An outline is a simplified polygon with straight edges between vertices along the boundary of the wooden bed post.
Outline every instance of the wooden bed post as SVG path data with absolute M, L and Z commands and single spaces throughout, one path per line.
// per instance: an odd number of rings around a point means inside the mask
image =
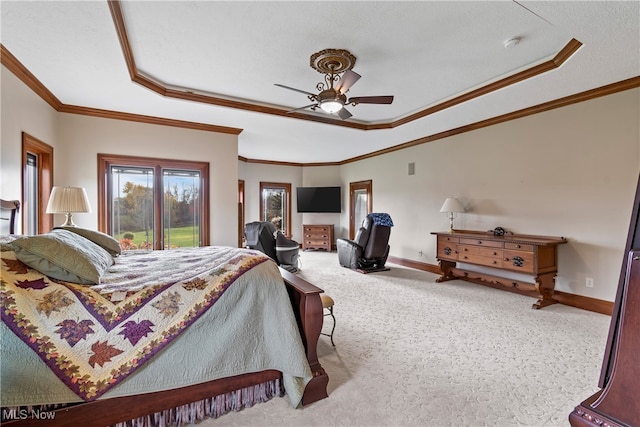
M 300 316 L 297 320 L 313 377 L 306 387 L 301 404 L 306 405 L 328 397 L 327 388 L 329 377 L 319 362 L 317 354 L 317 345 L 323 323 L 323 310 L 320 295 L 324 291 L 308 282 L 281 268 L 279 269 L 286 284 L 296 316 Z

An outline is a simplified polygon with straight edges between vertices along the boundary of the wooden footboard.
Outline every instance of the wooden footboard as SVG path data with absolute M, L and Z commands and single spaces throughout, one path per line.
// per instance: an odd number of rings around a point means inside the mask
M 39 419 L 31 417 L 25 419 L 2 422 L 3 426 L 84 426 L 106 426 L 151 414 L 233 391 L 281 378 L 281 372 L 273 370 L 259 372 L 219 379 L 205 383 L 172 390 L 95 401 L 47 412 L 49 419 Z M 304 392 L 302 404 L 307 405 L 327 397 L 328 376 L 318 361 L 317 344 L 323 323 L 323 311 L 320 296 L 323 290 L 288 272 L 280 269 L 289 294 L 313 375 Z
M 325 291 L 285 270 L 280 268 L 281 273 L 284 279 L 297 319 L 309 363 L 313 374 L 313 378 L 306 387 L 302 401 L 303 406 L 327 397 L 328 376 L 318 361 L 317 346 L 323 323 L 323 309 L 320 294 Z

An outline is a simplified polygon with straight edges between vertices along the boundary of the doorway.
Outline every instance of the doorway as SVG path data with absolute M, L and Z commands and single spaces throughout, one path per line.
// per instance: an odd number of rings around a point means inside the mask
M 354 239 L 356 231 L 367 215 L 372 212 L 372 180 L 367 180 L 363 181 L 353 182 L 349 184 L 350 204 L 350 214 L 349 235 L 349 239 Z

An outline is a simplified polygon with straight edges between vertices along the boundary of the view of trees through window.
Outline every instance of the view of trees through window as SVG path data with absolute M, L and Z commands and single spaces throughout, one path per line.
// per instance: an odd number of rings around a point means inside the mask
M 265 221 L 272 222 L 284 235 L 290 236 L 291 220 L 290 216 L 291 202 L 290 198 L 291 184 L 287 183 L 272 183 L 260 182 L 260 209 L 261 221 Z
M 263 189 L 263 198 L 264 208 L 263 210 L 264 214 L 263 221 L 272 222 L 278 230 L 283 230 L 283 219 L 286 214 L 286 208 L 285 204 L 286 196 L 284 189 L 266 188 L 268 189 Z
M 200 171 L 161 169 L 161 179 L 157 181 L 154 168 L 112 166 L 110 170 L 111 180 L 110 214 L 112 235 L 121 242 L 122 249 L 152 249 L 157 246 L 154 241 L 157 235 L 157 225 L 162 224 L 162 247 L 166 249 L 180 247 L 193 247 L 200 246 L 200 206 L 201 200 Z M 157 212 L 156 197 L 162 198 L 161 212 Z

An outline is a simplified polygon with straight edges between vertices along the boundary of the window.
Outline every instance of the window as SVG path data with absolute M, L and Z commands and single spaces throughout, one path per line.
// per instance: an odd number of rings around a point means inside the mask
M 49 231 L 52 227 L 52 215 L 45 212 L 48 199 L 52 189 L 53 175 L 53 148 L 47 144 L 23 132 L 22 137 L 22 212 L 22 234 L 33 235 Z
M 208 163 L 99 154 L 99 228 L 120 241 L 124 250 L 145 249 L 168 249 L 182 247 L 194 247 L 208 245 L 209 238 L 208 197 L 208 182 L 209 176 Z
M 260 213 L 261 221 L 268 221 L 274 223 L 277 229 L 282 231 L 287 237 L 291 237 L 291 217 L 290 213 L 291 209 L 291 183 L 278 183 L 260 182 Z

